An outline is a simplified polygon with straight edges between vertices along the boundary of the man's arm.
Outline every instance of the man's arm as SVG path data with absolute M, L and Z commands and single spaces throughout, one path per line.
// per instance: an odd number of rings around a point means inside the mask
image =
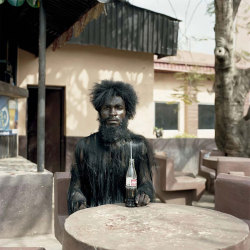
M 154 166 L 153 153 L 151 148 L 147 141 L 145 140 L 144 142 L 140 153 L 141 153 L 140 159 L 138 159 L 139 166 L 137 171 L 138 185 L 137 194 L 135 202 L 136 202 L 137 206 L 143 206 L 147 205 L 151 201 L 153 201 L 154 197 L 154 191 L 152 179 L 152 169 Z
M 81 190 L 80 179 L 76 163 L 72 166 L 71 175 L 71 180 L 68 193 L 68 213 L 71 214 L 81 209 L 83 209 L 87 207 L 87 203 L 86 199 Z

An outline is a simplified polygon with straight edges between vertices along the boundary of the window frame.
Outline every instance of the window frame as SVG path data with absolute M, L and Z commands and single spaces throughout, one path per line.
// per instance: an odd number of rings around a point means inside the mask
M 200 122 L 199 115 L 199 106 L 205 105 L 203 106 L 207 105 L 205 106 L 213 106 L 215 109 L 215 104 L 211 103 L 198 103 L 198 129 L 196 130 L 206 131 L 204 130 L 212 131 L 210 130 L 215 130 L 215 111 L 214 114 L 214 128 L 200 128 L 199 125 L 199 120 Z
M 175 104 L 177 105 L 177 127 L 174 129 L 163 129 L 163 131 L 179 131 L 180 123 L 180 102 L 175 101 L 170 103 L 169 103 L 165 101 L 154 101 L 154 113 L 155 111 L 154 118 L 154 125 L 156 128 L 156 104 L 164 104 L 168 105 Z

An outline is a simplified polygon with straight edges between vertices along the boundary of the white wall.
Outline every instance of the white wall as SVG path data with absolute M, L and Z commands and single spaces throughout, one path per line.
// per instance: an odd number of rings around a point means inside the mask
M 122 51 L 94 46 L 67 45 L 55 51 L 47 48 L 46 71 L 46 85 L 55 86 L 65 86 L 66 94 L 65 102 L 66 114 L 66 126 L 65 136 L 85 136 L 98 130 L 97 113 L 89 101 L 89 92 L 95 82 L 99 82 L 104 79 L 121 80 L 132 84 L 137 92 L 139 99 L 139 103 L 136 116 L 129 124 L 130 129 L 147 137 L 153 137 L 154 117 L 153 90 L 153 77 L 154 73 L 153 68 L 153 54 L 133 52 Z M 37 85 L 38 81 L 38 59 L 23 50 L 19 50 L 18 63 L 18 78 L 19 86 L 26 88 L 28 84 Z M 19 100 L 19 135 L 26 135 L 26 100 Z
M 179 88 L 182 84 L 182 82 L 176 80 L 175 76 L 174 78 L 174 73 L 165 72 L 163 73 L 159 72 L 155 72 L 154 96 L 153 98 L 154 102 L 175 102 L 179 103 L 178 122 L 179 126 L 178 130 L 164 130 L 163 137 L 172 137 L 176 135 L 180 134 L 184 132 L 184 103 L 177 99 L 172 96 L 172 94 L 176 93 L 173 89 Z
M 179 102 L 179 112 L 178 119 L 179 126 L 178 130 L 165 130 L 163 137 L 167 138 L 177 136 L 175 135 L 180 135 L 184 133 L 185 121 L 185 107 L 184 103 L 180 100 L 173 97 L 172 94 L 177 92 L 173 89 L 178 89 L 184 83 L 176 79 L 175 72 L 155 72 L 154 94 L 153 98 L 154 102 Z M 199 104 L 214 104 L 214 94 L 212 91 L 212 87 L 213 83 L 207 81 L 201 83 L 202 87 L 199 87 L 199 91 L 197 97 Z M 202 138 L 214 138 L 214 130 L 197 130 L 197 137 Z

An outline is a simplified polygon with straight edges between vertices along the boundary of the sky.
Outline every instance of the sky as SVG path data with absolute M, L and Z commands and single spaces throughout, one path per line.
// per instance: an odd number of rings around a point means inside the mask
M 136 6 L 151 10 L 160 13 L 182 20 L 179 25 L 179 38 L 178 49 L 210 54 L 214 53 L 215 42 L 214 41 L 214 16 L 209 16 L 206 11 L 207 9 L 207 4 L 212 0 L 126 0 L 130 3 Z

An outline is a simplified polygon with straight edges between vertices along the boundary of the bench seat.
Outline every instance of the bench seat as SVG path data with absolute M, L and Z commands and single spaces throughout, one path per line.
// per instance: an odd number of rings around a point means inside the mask
M 174 163 L 172 159 L 168 157 L 163 153 L 156 153 L 155 157 L 157 164 L 157 168 L 154 172 L 153 178 L 156 195 L 162 202 L 178 204 L 182 204 L 191 205 L 193 200 L 198 201 L 205 189 L 206 178 L 195 176 L 191 173 L 187 173 L 179 171 L 174 171 Z

